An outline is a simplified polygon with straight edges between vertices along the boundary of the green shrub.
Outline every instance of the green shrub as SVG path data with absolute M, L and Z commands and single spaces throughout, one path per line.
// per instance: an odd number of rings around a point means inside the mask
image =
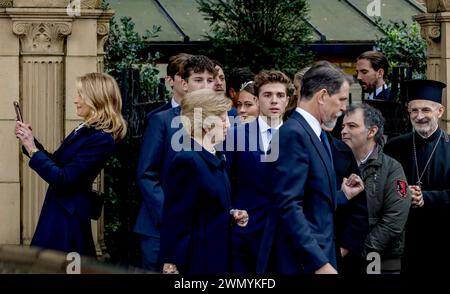
M 206 36 L 211 44 L 211 48 L 205 52 L 207 55 L 222 61 L 226 70 L 234 68 L 247 66 L 256 73 L 263 69 L 275 69 L 282 70 L 292 76 L 296 72 L 312 61 L 312 54 L 306 51 L 306 46 L 311 40 L 312 32 L 308 21 L 309 5 L 307 0 L 230 0 L 226 1 L 218 0 L 197 0 L 199 11 L 203 13 L 206 20 L 210 22 L 211 34 Z
M 107 249 L 106 260 L 112 263 L 126 265 L 136 265 L 139 260 L 139 243 L 133 229 L 140 201 L 139 194 L 135 181 L 136 166 L 140 148 L 140 139 L 136 139 L 138 133 L 142 131 L 142 122 L 146 110 L 144 106 L 136 105 L 134 98 L 138 97 L 137 105 L 141 102 L 147 102 L 157 97 L 159 82 L 158 76 L 159 72 L 156 66 L 156 61 L 159 57 L 158 53 L 153 55 L 145 54 L 146 41 L 156 36 L 160 32 L 160 28 L 155 26 L 141 35 L 135 31 L 135 25 L 130 17 L 122 17 L 118 22 L 113 17 L 110 22 L 110 33 L 105 44 L 105 71 L 115 77 L 122 89 L 129 87 L 128 82 L 124 82 L 122 74 L 130 69 L 137 69 L 139 73 L 139 82 L 140 94 L 129 91 L 128 96 L 124 97 L 123 113 L 128 125 L 127 137 L 118 145 L 115 154 L 107 163 L 105 170 L 105 207 L 104 212 L 105 234 L 105 241 Z
M 377 38 L 376 42 L 376 46 L 378 50 L 384 53 L 393 67 L 411 67 L 413 71 L 413 78 L 425 78 L 427 51 L 426 53 L 427 47 L 425 40 L 423 40 L 420 34 L 420 27 L 418 23 L 414 21 L 410 26 L 403 21 L 401 22 L 396 22 L 382 23 L 380 19 L 376 19 L 376 23 L 378 27 L 385 35 Z

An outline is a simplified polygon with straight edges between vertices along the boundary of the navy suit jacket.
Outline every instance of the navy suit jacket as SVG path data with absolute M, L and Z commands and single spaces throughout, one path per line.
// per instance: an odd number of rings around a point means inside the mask
M 160 106 L 155 109 L 152 110 L 146 114 L 146 116 L 144 124 L 144 130 L 146 129 L 151 116 L 157 113 L 168 110 L 172 108 L 172 106 L 171 99 L 170 101 Z
M 137 168 L 137 184 L 142 194 L 142 202 L 134 229 L 134 232 L 151 237 L 159 238 L 160 234 L 160 228 L 164 196 L 164 189 L 170 164 L 174 157 L 177 151 L 172 144 L 172 136 L 176 142 L 180 142 L 175 134 L 186 135 L 182 128 L 181 121 L 178 125 L 178 122 L 171 126 L 173 119 L 180 114 L 180 108 L 176 107 L 148 116 L 148 122 L 145 131 Z
M 230 211 L 231 207 L 230 196 L 230 187 L 227 175 L 224 157 L 217 157 L 204 149 L 200 151 L 181 151 L 175 157 L 170 167 L 167 181 L 171 183 L 165 190 L 166 194 L 164 205 L 163 220 L 161 232 L 161 240 L 160 263 L 175 263 L 182 273 L 193 274 L 225 274 L 230 272 Z
M 386 88 L 381 91 L 381 92 L 376 95 L 374 99 L 376 100 L 393 101 L 395 97 L 394 98 L 392 94 L 391 96 L 391 90 L 390 88 Z M 369 100 L 368 98 L 367 100 Z
M 266 216 L 271 193 L 268 179 L 269 177 L 269 167 L 267 162 L 262 162 L 261 159 L 264 155 L 262 144 L 260 140 L 260 131 L 258 121 L 256 118 L 254 121 L 237 127 L 230 130 L 225 145 L 229 143 L 230 136 L 233 136 L 233 149 L 229 151 L 229 145 L 226 150 L 227 167 L 232 186 L 232 198 L 233 208 L 247 210 L 250 216 L 247 227 L 236 227 L 235 231 L 246 233 L 256 232 L 263 229 L 266 220 Z
M 272 201 L 258 259 L 257 272 L 262 273 L 294 274 L 303 273 L 312 273 L 327 263 L 329 263 L 336 268 L 336 250 L 334 238 L 333 217 L 337 202 L 335 174 L 332 163 L 322 143 L 303 117 L 295 110 L 290 118 L 279 130 L 279 158 L 272 164 L 271 181 L 273 194 Z M 272 150 L 277 147 L 277 142 L 272 140 Z
M 147 114 L 147 118 L 148 117 L 153 114 L 167 110 L 171 109 L 172 107 L 172 102 L 173 101 L 169 100 L 170 101 L 158 107 Z
M 233 226 L 232 233 L 233 270 L 237 273 L 254 273 L 256 269 L 256 262 L 269 207 L 271 188 L 269 178 L 269 163 L 261 161 L 265 155 L 260 137 L 260 131 L 258 120 L 256 119 L 248 124 L 244 124 L 230 130 L 227 136 L 226 146 L 226 150 L 227 167 L 232 188 L 232 204 L 233 208 L 246 210 L 250 216 L 249 221 L 246 227 Z
M 95 255 L 94 243 L 92 238 L 90 213 L 91 209 L 91 194 L 93 182 L 112 154 L 114 147 L 114 141 L 111 135 L 91 128 L 84 127 L 76 132 L 72 132 L 63 142 L 61 146 L 52 154 L 45 151 L 35 153 L 30 160 L 29 166 L 39 174 L 49 185 L 34 236 L 30 245 L 67 252 L 77 252 L 83 255 Z
M 227 113 L 229 117 L 237 117 L 238 115 L 237 109 L 233 106 Z

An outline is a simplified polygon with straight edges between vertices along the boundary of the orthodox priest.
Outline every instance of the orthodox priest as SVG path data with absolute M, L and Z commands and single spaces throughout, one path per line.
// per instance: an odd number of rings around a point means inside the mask
M 406 228 L 405 249 L 402 264 L 402 273 L 413 274 L 423 273 L 440 274 L 450 272 L 450 144 L 448 134 L 439 127 L 438 123 L 444 112 L 444 107 L 442 103 L 442 90 L 447 86 L 439 81 L 427 80 L 413 80 L 406 83 L 408 100 L 408 110 L 413 128 L 413 132 L 392 139 L 385 145 L 384 152 L 401 163 L 407 178 L 412 198 L 412 205 Z

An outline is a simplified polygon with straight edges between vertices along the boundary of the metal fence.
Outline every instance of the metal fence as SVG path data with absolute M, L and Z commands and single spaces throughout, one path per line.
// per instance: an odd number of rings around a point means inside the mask
M 123 265 L 138 265 L 140 260 L 139 240 L 133 230 L 137 214 L 140 206 L 141 198 L 140 192 L 136 184 L 136 169 L 144 131 L 146 114 L 157 107 L 165 103 L 164 96 L 165 91 L 163 82 L 151 93 L 142 93 L 140 86 L 139 69 L 128 69 L 122 71 L 117 79 L 120 87 L 123 101 L 123 114 L 128 126 L 127 136 L 117 147 L 112 159 L 108 163 L 105 170 L 105 239 L 110 262 Z
M 411 67 L 393 67 L 390 81 L 391 85 L 390 90 L 391 101 L 375 100 L 366 100 L 362 99 L 362 101 L 380 110 L 385 119 L 384 134 L 389 137 L 394 137 L 411 131 L 411 126 L 407 109 L 407 94 L 404 86 L 404 82 L 412 79 L 412 73 L 413 71 Z

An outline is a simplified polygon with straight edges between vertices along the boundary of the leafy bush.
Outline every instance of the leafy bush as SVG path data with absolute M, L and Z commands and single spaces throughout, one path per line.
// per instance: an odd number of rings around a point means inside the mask
M 156 66 L 156 61 L 159 57 L 158 53 L 153 55 L 143 53 L 146 47 L 146 41 L 156 36 L 161 28 L 154 26 L 151 30 L 147 30 L 142 36 L 134 30 L 135 25 L 130 17 L 123 17 L 117 22 L 113 17 L 110 22 L 110 32 L 105 47 L 105 71 L 115 77 L 118 82 L 123 94 L 123 113 L 128 125 L 127 137 L 117 146 L 116 151 L 105 167 L 105 208 L 104 212 L 105 228 L 105 241 L 107 248 L 107 260 L 112 263 L 126 265 L 136 265 L 139 260 L 139 244 L 133 229 L 140 201 L 139 194 L 135 181 L 135 173 L 140 147 L 140 140 L 136 139 L 137 135 L 141 131 L 146 112 L 145 105 L 152 99 L 159 96 L 159 85 L 158 70 Z M 130 77 L 125 77 L 133 68 L 139 72 L 139 85 L 140 93 L 135 93 L 134 80 L 130 86 Z
M 263 69 L 279 69 L 291 75 L 312 61 L 312 55 L 304 50 L 311 39 L 312 32 L 308 21 L 309 5 L 307 0 L 230 0 L 226 1 L 218 0 L 197 0 L 199 10 L 211 24 L 211 34 L 206 36 L 211 43 L 211 47 L 205 54 L 222 61 L 226 69 L 249 66 L 252 71 L 257 72 Z
M 158 75 L 159 71 L 156 67 L 155 61 L 160 57 L 158 52 L 153 57 L 150 53 L 143 57 L 142 53 L 146 47 L 146 41 L 157 36 L 161 29 L 157 26 L 153 26 L 151 30 L 147 30 L 142 36 L 134 30 L 135 25 L 130 17 L 122 17 L 118 24 L 113 16 L 110 22 L 110 33 L 107 41 L 105 45 L 105 71 L 119 79 L 122 70 L 132 68 L 138 68 L 140 73 L 140 87 L 143 93 L 140 93 L 145 96 L 149 93 L 153 93 L 157 90 L 159 83 Z
M 418 78 L 425 77 L 426 67 L 426 53 L 427 45 L 420 35 L 420 27 L 418 23 L 414 21 L 411 25 L 407 25 L 404 21 L 400 22 L 396 22 L 382 23 L 380 19 L 376 19 L 376 23 L 378 27 L 385 35 L 377 38 L 376 42 L 376 46 L 378 50 L 384 53 L 393 67 L 411 67 L 413 71 L 413 77 Z

